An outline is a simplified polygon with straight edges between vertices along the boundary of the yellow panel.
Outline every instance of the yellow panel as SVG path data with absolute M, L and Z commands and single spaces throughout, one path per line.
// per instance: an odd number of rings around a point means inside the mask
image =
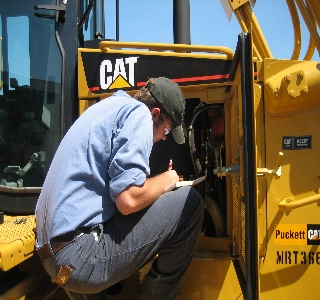
M 190 265 L 184 277 L 181 288 L 180 294 L 177 299 L 186 300 L 206 300 L 219 299 L 223 300 L 227 299 L 230 300 L 235 299 L 239 300 L 244 299 L 241 290 L 233 265 L 231 260 L 225 259 L 227 260 L 193 260 Z
M 82 49 L 78 49 L 78 96 L 81 100 L 81 98 L 86 98 L 94 95 L 93 94 L 90 90 L 89 90 L 86 79 L 84 67 L 82 59 L 81 50 Z M 98 52 L 95 50 L 91 49 L 92 52 Z
M 92 105 L 96 103 L 96 100 L 79 100 L 79 115 L 80 115 L 88 108 Z
M 287 198 L 297 201 L 314 196 L 320 187 L 320 182 L 318 177 L 320 173 L 319 157 L 320 147 L 320 109 L 319 88 L 318 74 L 312 79 L 309 75 L 316 71 L 312 62 L 276 61 L 271 59 L 268 63 L 268 70 L 265 70 L 266 85 L 265 101 L 268 108 L 265 120 L 266 138 L 266 168 L 273 169 L 276 164 L 279 151 L 283 152 L 281 177 L 277 178 L 273 176 L 266 177 L 267 189 L 267 233 L 264 241 L 267 245 L 265 257 L 260 270 L 260 280 L 261 294 L 260 299 L 319 299 L 320 289 L 318 278 L 320 263 L 320 252 L 319 245 L 311 245 L 308 239 L 308 224 L 314 228 L 320 226 L 319 216 L 320 212 L 319 202 L 300 207 L 285 213 L 279 209 L 279 203 Z M 283 149 L 283 137 L 300 137 L 303 136 L 312 136 L 312 147 L 303 149 Z M 287 90 L 288 83 L 284 82 L 286 74 L 295 74 L 293 82 L 293 88 L 297 88 L 301 85 L 308 84 L 308 92 L 305 96 L 294 93 L 288 98 L 284 98 L 288 95 Z M 287 95 L 277 96 L 277 92 L 272 94 L 268 89 L 276 83 L 283 84 L 279 91 Z M 280 232 L 284 233 L 282 239 L 278 237 Z M 299 76 L 298 70 L 303 71 L 303 76 Z
M 232 261 L 230 259 L 222 258 L 223 259 L 216 258 L 214 259 L 207 259 L 201 260 L 193 259 L 183 279 L 177 300 L 242 300 L 244 299 Z M 114 300 L 142 300 L 142 288 L 145 275 L 149 269 L 151 262 L 141 270 L 123 281 L 123 289 L 121 293 L 116 295 L 108 295 L 107 299 Z
M 319 109 L 320 78 L 319 63 L 315 62 L 266 59 L 263 67 L 265 83 L 265 100 L 267 112 L 270 115 L 289 115 L 296 112 L 305 113 Z

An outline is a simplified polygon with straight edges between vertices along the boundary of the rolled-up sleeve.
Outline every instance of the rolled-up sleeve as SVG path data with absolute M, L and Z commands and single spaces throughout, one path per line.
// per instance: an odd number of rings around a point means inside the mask
M 144 184 L 146 177 L 150 175 L 149 159 L 153 143 L 153 124 L 150 111 L 145 105 L 141 103 L 133 109 L 129 109 L 125 107 L 119 112 L 119 116 L 116 120 L 114 126 L 111 159 L 108 174 L 110 179 L 109 184 L 110 192 L 112 200 L 115 201 L 115 197 L 131 185 L 140 186 Z

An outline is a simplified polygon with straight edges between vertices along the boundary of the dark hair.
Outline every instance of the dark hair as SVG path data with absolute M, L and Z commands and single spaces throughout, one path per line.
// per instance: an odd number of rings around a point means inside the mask
M 153 97 L 149 91 L 146 87 L 147 86 L 144 86 L 140 88 L 140 90 L 132 97 L 139 101 L 143 103 L 148 107 L 150 111 L 154 108 L 160 108 L 160 110 L 159 123 L 156 125 L 161 125 L 166 119 L 170 119 L 169 115 L 167 113 L 159 103 Z M 155 83 L 155 78 L 151 78 L 147 81 L 153 84 Z

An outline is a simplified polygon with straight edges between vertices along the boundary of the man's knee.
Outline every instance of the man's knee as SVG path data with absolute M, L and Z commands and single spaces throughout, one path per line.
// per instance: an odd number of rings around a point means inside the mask
M 156 201 L 153 206 L 159 211 L 166 211 L 175 212 L 180 215 L 182 214 L 186 214 L 189 216 L 193 215 L 194 213 L 203 214 L 204 207 L 203 206 L 203 200 L 201 196 L 197 191 L 197 190 L 190 186 L 184 186 L 174 191 L 163 195 L 165 197 L 158 199 L 161 201 Z
M 203 205 L 203 201 L 202 197 L 195 188 L 191 187 L 190 186 L 189 198 L 194 199 L 192 200 L 196 202 L 200 205 Z
M 183 211 L 183 213 L 187 213 L 188 215 L 192 215 L 197 214 L 201 216 L 204 212 L 204 205 L 202 197 L 195 188 L 188 186 L 186 187 L 182 187 L 183 190 L 181 190 L 185 196 L 185 203 Z
M 186 205 L 191 205 L 201 208 L 199 207 L 203 208 L 203 201 L 202 197 L 194 187 L 188 186 L 189 187 L 184 187 L 186 190 L 187 197 L 186 198 Z

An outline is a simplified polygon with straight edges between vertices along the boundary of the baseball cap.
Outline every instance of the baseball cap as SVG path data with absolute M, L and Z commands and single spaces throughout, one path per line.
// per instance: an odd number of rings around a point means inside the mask
M 175 140 L 178 144 L 183 144 L 185 141 L 185 127 L 183 122 L 185 107 L 185 99 L 181 90 L 179 86 L 171 80 L 167 78 L 163 77 L 159 77 L 155 79 L 155 83 L 147 82 L 146 87 L 152 95 L 156 100 L 163 108 L 172 119 L 172 133 Z

